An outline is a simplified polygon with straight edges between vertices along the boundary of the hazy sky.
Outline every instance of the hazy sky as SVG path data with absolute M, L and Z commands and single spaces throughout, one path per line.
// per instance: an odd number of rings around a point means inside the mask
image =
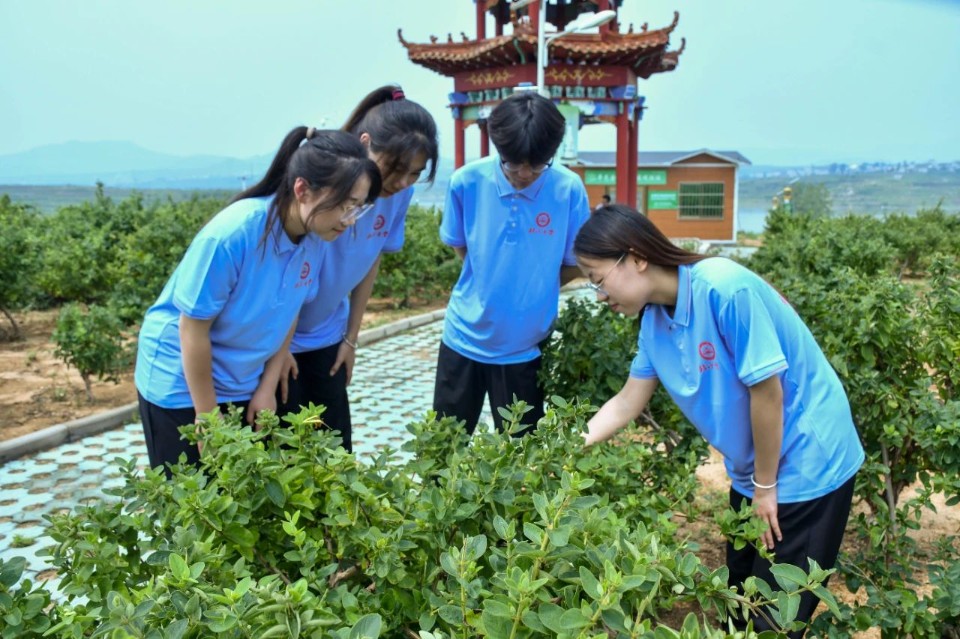
M 440 126 L 442 156 L 453 156 L 452 123 L 447 104 L 453 81 L 411 63 L 396 36 L 399 27 L 408 41 L 427 42 L 430 35 L 475 34 L 473 0 L 36 0 L 0 0 L 0 155 L 67 140 L 128 140 L 152 150 L 181 155 L 208 154 L 242 157 L 273 152 L 288 129 L 300 123 L 339 126 L 365 92 L 386 82 L 398 82 L 434 114 Z M 830 161 L 960 159 L 960 0 L 625 0 L 620 22 L 667 26 L 675 9 L 681 14 L 670 48 L 688 40 L 677 70 L 639 83 L 649 107 L 641 124 L 640 149 L 656 150 L 710 148 L 740 150 L 756 164 Z M 600 124 L 583 130 L 581 148 L 597 150 L 614 148 L 614 127 Z M 468 137 L 468 156 L 478 153 L 476 133 Z

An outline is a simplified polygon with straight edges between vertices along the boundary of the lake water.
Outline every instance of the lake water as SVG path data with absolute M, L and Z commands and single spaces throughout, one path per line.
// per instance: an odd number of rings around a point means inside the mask
M 737 225 L 737 231 L 759 233 L 763 231 L 765 226 L 765 220 L 768 210 L 760 208 L 754 209 L 741 207 L 738 212 Z

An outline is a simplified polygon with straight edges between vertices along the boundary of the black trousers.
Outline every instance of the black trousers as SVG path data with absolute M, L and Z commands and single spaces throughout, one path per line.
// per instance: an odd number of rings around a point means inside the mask
M 277 399 L 279 416 L 283 416 L 290 412 L 298 412 L 302 406 L 312 403 L 327 407 L 322 417 L 325 426 L 330 429 L 339 431 L 345 451 L 352 452 L 352 423 L 346 384 L 347 380 L 346 367 L 342 365 L 332 377 L 329 372 L 335 363 L 340 343 L 321 349 L 294 354 L 299 370 L 298 379 L 288 379 L 288 401 L 281 405 L 279 394 Z
M 522 434 L 532 431 L 538 420 L 544 416 L 544 393 L 538 381 L 538 375 L 542 362 L 541 356 L 529 362 L 505 365 L 484 364 L 463 356 L 441 342 L 439 352 L 433 406 L 438 415 L 453 417 L 464 422 L 468 433 L 473 433 L 479 419 L 485 397 L 488 393 L 496 429 L 503 430 L 503 420 L 497 408 L 512 405 L 515 396 L 533 408 L 525 415 L 522 424 L 530 426 Z
M 795 565 L 805 570 L 809 570 L 808 557 L 814 559 L 822 569 L 834 568 L 850 512 L 855 482 L 855 475 L 836 490 L 822 497 L 809 501 L 778 505 L 778 518 L 783 540 L 775 543 L 775 562 Z M 729 541 L 727 547 L 727 565 L 730 573 L 729 584 L 741 586 L 748 576 L 756 576 L 766 581 L 774 589 L 779 588 L 770 570 L 770 563 L 761 557 L 755 548 L 749 544 L 738 552 Z M 808 623 L 820 601 L 812 593 L 803 593 L 797 619 Z M 744 502 L 753 503 L 750 499 L 731 488 L 730 493 L 730 506 L 738 512 Z M 771 629 L 763 618 L 755 618 L 754 626 L 757 631 Z M 788 635 L 794 638 L 800 638 L 805 634 L 801 631 Z
M 167 477 L 172 476 L 168 466 L 178 462 L 181 454 L 185 455 L 189 464 L 198 465 L 200 456 L 197 446 L 182 438 L 179 427 L 189 424 L 194 424 L 197 414 L 193 407 L 178 409 L 163 408 L 148 401 L 138 392 L 139 410 L 145 437 L 150 466 L 154 468 L 162 465 Z M 242 410 L 245 415 L 249 401 L 231 403 Z M 220 410 L 225 413 L 229 404 L 219 404 Z

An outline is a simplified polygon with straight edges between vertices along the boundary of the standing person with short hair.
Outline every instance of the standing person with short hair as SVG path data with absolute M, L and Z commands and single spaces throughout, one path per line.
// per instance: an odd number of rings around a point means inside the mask
M 324 241 L 333 241 L 354 223 L 364 204 L 375 200 L 381 189 L 380 173 L 357 138 L 346 133 L 297 126 L 286 136 L 262 181 L 237 196 L 197 234 L 154 305 L 146 313 L 139 336 L 135 381 L 151 467 L 176 463 L 182 454 L 193 465 L 199 461 L 199 449 L 180 437 L 179 426 L 194 423 L 199 414 L 225 409 L 228 402 L 243 409 L 249 423 L 261 409 L 276 408 L 274 395 L 289 340 L 302 304 L 317 292 L 316 280 Z
M 642 412 L 661 382 L 687 418 L 722 455 L 731 480 L 730 503 L 735 511 L 747 502 L 769 527 L 761 539 L 778 561 L 808 569 L 808 556 L 827 569 L 834 566 L 850 511 L 856 474 L 865 458 L 842 384 L 806 325 L 787 301 L 762 278 L 729 259 L 705 257 L 676 247 L 645 216 L 627 206 L 613 205 L 596 212 L 580 231 L 573 246 L 581 269 L 599 298 L 618 313 L 642 316 L 637 352 L 624 387 L 591 418 L 585 438 L 588 446 L 608 439 Z M 751 575 L 775 585 L 768 562 L 750 545 L 738 551 L 728 542 L 727 557 L 731 585 L 741 585 Z M 797 620 L 808 622 L 819 601 L 810 592 L 802 594 Z M 768 629 L 765 619 L 754 619 L 756 630 Z
M 362 318 L 374 285 L 382 253 L 399 252 L 403 248 L 406 214 L 413 195 L 413 186 L 427 170 L 427 182 L 433 182 L 436 173 L 438 157 L 437 129 L 432 116 L 419 104 L 406 98 L 399 86 L 389 85 L 378 88 L 363 98 L 342 128 L 362 143 L 384 178 L 379 198 L 357 220 L 352 232 L 344 234 L 328 246 L 318 276 L 318 295 L 303 307 L 291 345 L 295 363 L 289 382 L 289 394 L 285 399 L 281 390 L 282 414 L 311 403 L 327 407 L 322 418 L 326 427 L 339 431 L 345 449 L 352 452 L 352 426 L 347 388 L 352 376 Z
M 451 293 L 439 353 L 433 406 L 437 413 L 462 419 L 469 434 L 475 429 L 485 398 L 488 394 L 496 427 L 503 429 L 498 408 L 512 404 L 515 397 L 531 406 L 523 421 L 530 431 L 544 414 L 544 393 L 537 377 L 541 364 L 540 344 L 548 337 L 557 315 L 560 285 L 579 275 L 572 249 L 574 237 L 591 212 L 582 179 L 563 166 L 554 165 L 554 156 L 564 136 L 565 120 L 552 101 L 532 92 L 514 94 L 494 108 L 487 121 L 487 131 L 499 155 L 480 159 L 457 170 L 452 177 L 440 228 L 441 241 L 453 247 L 464 262 L 461 274 Z

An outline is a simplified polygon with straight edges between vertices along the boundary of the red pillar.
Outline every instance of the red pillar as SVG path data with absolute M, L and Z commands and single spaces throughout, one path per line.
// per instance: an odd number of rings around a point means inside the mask
M 629 187 L 629 197 L 628 202 L 631 207 L 638 208 L 637 196 L 638 194 L 637 177 L 638 165 L 638 145 L 639 105 L 635 105 L 633 117 L 629 125 L 630 132 L 629 141 L 629 164 L 628 175 L 632 178 L 628 180 Z
M 489 145 L 489 135 L 487 130 L 486 121 L 478 121 L 478 126 L 480 130 L 480 157 L 486 157 L 490 154 Z
M 459 168 L 465 164 L 465 134 L 463 121 L 459 116 L 455 120 L 454 143 L 455 141 L 455 168 Z
M 629 159 L 630 133 L 629 129 L 630 121 L 626 109 L 626 103 L 620 103 L 621 112 L 616 117 L 617 140 L 616 157 L 616 203 L 627 204 L 630 200 L 630 178 L 629 171 L 630 163 Z M 634 183 L 636 178 L 634 173 Z
M 599 12 L 611 9 L 610 4 L 610 0 L 596 0 L 597 4 L 597 12 Z M 599 27 L 599 31 L 601 35 L 608 33 L 616 20 L 609 22 L 604 24 Z
M 486 37 L 486 10 L 485 12 L 486 4 L 485 0 L 476 0 L 476 26 L 477 40 L 484 40 Z
M 540 9 L 540 2 L 545 2 L 548 0 L 538 0 L 540 1 L 534 2 L 527 6 L 527 11 L 534 34 L 538 32 Z M 541 63 L 538 59 L 537 64 Z

